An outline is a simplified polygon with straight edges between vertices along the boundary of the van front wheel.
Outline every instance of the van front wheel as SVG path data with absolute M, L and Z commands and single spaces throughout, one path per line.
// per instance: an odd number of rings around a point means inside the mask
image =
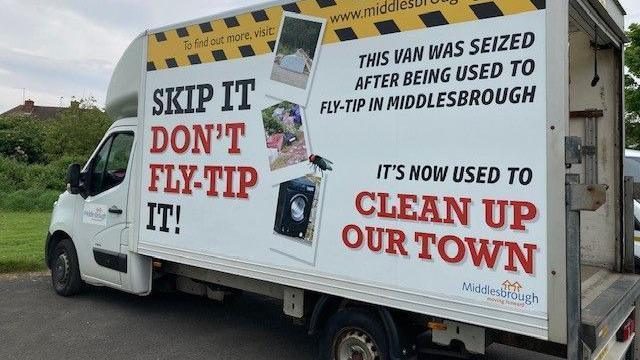
M 53 256 L 51 260 L 51 274 L 53 287 L 57 294 L 67 297 L 79 293 L 82 284 L 76 251 L 71 239 L 62 239 L 55 248 Z

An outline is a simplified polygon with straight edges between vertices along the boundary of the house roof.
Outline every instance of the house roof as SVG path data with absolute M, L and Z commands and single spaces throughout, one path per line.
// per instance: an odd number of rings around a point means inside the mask
M 51 119 L 55 119 L 57 115 L 67 108 L 63 107 L 45 106 L 35 106 L 32 102 L 30 106 L 25 100 L 25 104 L 19 105 L 1 114 L 0 113 L 0 117 L 3 116 L 14 115 L 30 117 L 38 118 L 44 120 Z

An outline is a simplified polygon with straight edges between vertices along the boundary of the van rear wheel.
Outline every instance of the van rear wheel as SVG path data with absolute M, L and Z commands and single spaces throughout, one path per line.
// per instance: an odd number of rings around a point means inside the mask
M 339 311 L 330 318 L 327 323 L 320 342 L 320 359 L 325 360 L 385 360 L 389 359 L 389 353 L 385 331 L 383 326 L 378 317 L 367 311 L 356 309 L 344 309 Z
M 77 255 L 74 245 L 70 239 L 63 239 L 55 247 L 53 256 L 51 260 L 51 270 L 52 284 L 57 294 L 67 297 L 74 295 L 80 292 L 82 285 Z

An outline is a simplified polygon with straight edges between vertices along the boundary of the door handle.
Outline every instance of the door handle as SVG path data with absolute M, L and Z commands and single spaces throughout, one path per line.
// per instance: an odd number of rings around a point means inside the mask
M 118 214 L 122 214 L 123 212 L 124 211 L 120 209 L 115 205 L 108 209 L 109 213 Z

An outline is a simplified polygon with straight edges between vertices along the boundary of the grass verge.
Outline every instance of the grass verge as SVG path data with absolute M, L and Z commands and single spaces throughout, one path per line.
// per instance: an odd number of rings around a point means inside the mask
M 7 273 L 45 270 L 46 266 L 44 263 L 44 245 L 50 218 L 50 212 L 6 212 L 0 211 L 0 273 Z

